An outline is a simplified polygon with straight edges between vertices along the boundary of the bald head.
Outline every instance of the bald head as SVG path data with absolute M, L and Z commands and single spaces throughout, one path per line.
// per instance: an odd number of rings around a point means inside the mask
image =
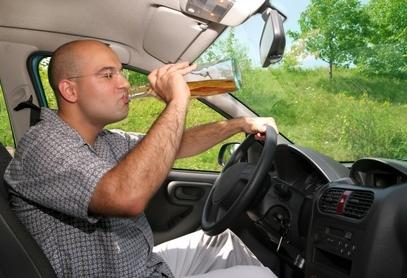
M 61 46 L 56 50 L 52 56 L 49 66 L 48 71 L 49 81 L 52 88 L 57 94 L 58 97 L 60 93 L 59 90 L 58 85 L 61 80 L 76 76 L 80 76 L 82 74 L 82 69 L 83 65 L 86 61 L 86 58 L 89 53 L 91 47 L 99 47 L 111 49 L 107 45 L 101 42 L 93 40 L 77 40 L 65 44 Z

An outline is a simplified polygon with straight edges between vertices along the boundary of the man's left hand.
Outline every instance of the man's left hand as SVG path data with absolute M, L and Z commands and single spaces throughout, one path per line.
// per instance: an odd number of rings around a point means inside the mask
M 264 141 L 265 139 L 266 125 L 270 126 L 275 129 L 275 130 L 278 134 L 278 129 L 275 121 L 274 118 L 270 117 L 255 117 L 251 118 L 244 118 L 243 132 L 247 133 L 254 134 L 256 139 Z

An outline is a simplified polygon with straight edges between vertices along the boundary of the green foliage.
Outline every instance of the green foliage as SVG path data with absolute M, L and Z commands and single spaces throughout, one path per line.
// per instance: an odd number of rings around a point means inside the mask
M 380 43 L 384 40 L 388 42 L 400 43 L 406 46 L 407 40 L 407 4 L 406 0 L 371 0 L 366 9 L 368 13 L 374 28 L 374 33 L 372 33 L 372 42 Z
M 357 66 L 359 70 L 366 73 L 404 78 L 407 74 L 407 17 L 407 0 L 372 0 L 363 7 L 358 0 L 311 0 L 310 4 L 302 14 L 299 21 L 301 32 L 287 32 L 296 41 L 305 43 L 305 52 L 325 61 L 330 65 L 330 77 L 334 66 L 341 67 Z M 288 57 L 285 69 L 293 68 L 292 61 L 298 53 L 291 53 L 294 57 Z
M 299 22 L 301 30 L 301 33 L 290 32 L 291 36 L 296 40 L 300 39 L 305 41 L 305 48 L 308 53 L 328 63 L 330 67 L 330 76 L 332 79 L 332 72 L 333 66 L 347 66 L 351 65 L 356 54 L 353 50 L 359 49 L 365 44 L 364 38 L 368 32 L 367 24 L 368 20 L 367 16 L 358 0 L 311 0 L 310 4 L 307 8 L 301 15 Z
M 358 58 L 355 62 L 357 65 L 359 70 L 363 72 L 378 75 L 384 75 L 397 77 L 402 78 L 407 76 L 407 45 L 402 45 L 399 43 L 391 43 L 387 44 L 385 42 L 375 45 L 371 44 L 369 47 L 361 49 L 359 53 Z
M 367 38 L 367 47 L 361 49 L 356 63 L 362 71 L 377 74 L 403 77 L 407 76 L 407 0 L 372 0 L 366 7 L 366 11 L 369 16 L 369 24 L 372 31 Z
M 305 45 L 304 40 L 299 40 L 298 38 L 292 45 L 288 53 L 285 53 L 282 59 L 281 68 L 287 71 L 295 71 L 300 69 L 299 60 L 299 59 L 304 58 L 305 58 Z M 292 34 L 295 38 L 296 34 L 292 32 L 288 32 Z

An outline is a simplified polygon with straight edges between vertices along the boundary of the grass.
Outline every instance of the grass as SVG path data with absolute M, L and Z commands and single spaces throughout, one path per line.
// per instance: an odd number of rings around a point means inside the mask
M 273 115 L 277 120 L 280 131 L 293 141 L 299 144 L 316 149 L 341 161 L 353 161 L 364 156 L 372 156 L 398 158 L 407 158 L 407 91 L 407 81 L 382 77 L 365 76 L 354 70 L 336 70 L 333 80 L 329 80 L 325 69 L 291 72 L 273 69 L 271 70 L 258 70 L 245 73 L 245 88 L 237 95 L 251 106 L 256 108 L 260 115 Z

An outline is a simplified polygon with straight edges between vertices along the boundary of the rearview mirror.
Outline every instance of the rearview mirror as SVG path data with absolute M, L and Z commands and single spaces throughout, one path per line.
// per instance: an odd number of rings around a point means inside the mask
M 260 50 L 260 62 L 263 67 L 267 67 L 271 64 L 276 63 L 281 60 L 283 56 L 286 42 L 285 37 L 283 26 L 283 20 L 284 16 L 276 10 L 271 8 L 267 8 L 263 13 L 262 16 L 265 22 L 261 37 L 259 46 Z

